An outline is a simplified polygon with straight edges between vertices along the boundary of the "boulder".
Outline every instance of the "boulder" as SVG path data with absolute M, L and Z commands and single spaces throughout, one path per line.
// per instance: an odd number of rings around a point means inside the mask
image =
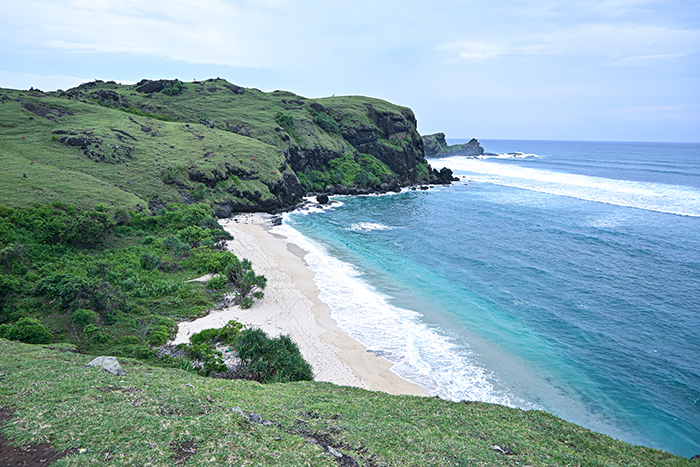
M 324 205 L 328 204 L 329 200 L 329 199 L 328 195 L 324 194 L 321 194 L 317 196 L 316 199 L 318 203 Z
M 106 371 L 112 374 L 120 376 L 126 376 L 127 374 L 125 370 L 121 366 L 115 357 L 109 356 L 101 356 L 92 360 L 92 361 L 85 365 L 85 367 L 102 367 Z

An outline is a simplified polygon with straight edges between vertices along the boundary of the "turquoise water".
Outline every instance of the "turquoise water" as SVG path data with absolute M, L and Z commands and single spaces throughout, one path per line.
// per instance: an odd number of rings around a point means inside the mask
M 309 251 L 306 260 L 316 272 L 322 299 L 330 305 L 338 325 L 378 354 L 396 363 L 393 371 L 444 398 L 480 400 L 525 408 L 544 409 L 568 420 L 631 442 L 659 448 L 684 456 L 700 454 L 700 347 L 696 335 L 700 298 L 700 144 L 481 141 L 487 152 L 519 152 L 537 155 L 529 158 L 479 160 L 460 158 L 432 161 L 432 166 L 450 166 L 462 180 L 452 186 L 379 197 L 344 197 L 333 208 L 288 214 L 278 231 Z

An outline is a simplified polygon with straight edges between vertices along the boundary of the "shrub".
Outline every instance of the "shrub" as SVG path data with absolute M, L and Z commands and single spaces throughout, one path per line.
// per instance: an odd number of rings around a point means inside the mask
M 84 327 L 89 324 L 95 324 L 98 318 L 98 314 L 92 310 L 86 309 L 77 309 L 72 315 L 72 319 L 75 324 L 81 327 Z
M 286 129 L 292 128 L 294 124 L 294 120 L 293 117 L 287 114 L 281 113 L 283 112 L 278 112 L 275 117 L 275 120 L 278 125 Z
M 107 235 L 117 223 L 107 214 L 103 212 L 91 211 L 83 213 L 71 222 L 65 235 L 66 241 L 77 247 L 93 247 L 104 242 Z
M 169 96 L 173 96 L 178 95 L 182 93 L 185 87 L 183 83 L 176 79 L 176 80 L 165 85 L 161 92 Z
M 362 188 L 372 188 L 377 186 L 380 184 L 380 180 L 363 169 L 359 169 L 355 175 L 354 180 L 354 184 Z
M 20 341 L 25 343 L 34 344 L 48 344 L 53 340 L 53 336 L 44 326 L 40 321 L 34 318 L 23 317 L 13 326 L 7 332 L 7 339 Z
M 328 114 L 320 112 L 316 112 L 314 115 L 314 122 L 324 130 L 329 133 L 333 133 L 338 134 L 340 131 L 337 122 L 332 118 Z
M 223 362 L 223 357 L 222 353 L 214 348 L 213 345 L 205 343 L 199 343 L 187 347 L 187 356 L 195 362 L 195 366 L 200 374 L 207 376 L 213 373 L 220 373 L 226 371 L 227 367 Z
M 92 344 L 106 344 L 109 340 L 109 335 L 105 332 L 99 327 L 93 324 L 89 324 L 85 326 L 84 331 L 88 337 L 88 341 Z
M 175 236 L 169 235 L 163 242 L 164 247 L 172 249 L 175 254 L 181 255 L 190 251 L 191 247 L 183 242 Z
M 159 267 L 162 261 L 162 260 L 159 256 L 155 254 L 143 253 L 140 259 L 140 264 L 143 269 L 150 271 L 155 269 Z
M 153 346 L 160 346 L 165 344 L 170 336 L 170 333 L 168 329 L 165 325 L 158 325 L 152 327 L 149 331 L 147 335 L 148 343 Z
M 216 290 L 221 290 L 225 288 L 226 286 L 226 278 L 220 275 L 216 275 L 218 276 L 213 277 L 206 282 L 206 285 L 207 289 Z
M 302 357 L 297 346 L 289 336 L 284 335 L 277 338 L 271 339 L 261 329 L 248 329 L 240 332 L 235 342 L 235 349 L 238 356 L 246 367 L 251 378 L 262 383 L 299 381 L 309 381 L 313 379 L 312 367 Z
M 240 261 L 237 258 L 229 264 L 224 272 L 224 274 L 236 290 L 236 302 L 243 308 L 250 308 L 253 303 L 253 299 L 262 299 L 267 280 L 263 275 L 256 275 L 252 269 L 252 265 L 250 261 L 246 259 Z
M 192 247 L 198 246 L 201 241 L 207 239 L 211 238 L 209 232 L 195 225 L 192 225 L 180 230 L 179 230 L 177 234 L 177 238 L 188 244 Z

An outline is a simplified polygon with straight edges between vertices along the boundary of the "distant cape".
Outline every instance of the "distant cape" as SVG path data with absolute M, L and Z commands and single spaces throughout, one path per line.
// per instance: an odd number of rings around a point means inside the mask
M 465 156 L 470 157 L 475 157 L 483 155 L 484 151 L 477 139 L 473 138 L 468 143 L 453 145 L 448 145 L 445 138 L 445 134 L 441 132 L 428 135 L 421 136 L 424 145 L 425 157 Z

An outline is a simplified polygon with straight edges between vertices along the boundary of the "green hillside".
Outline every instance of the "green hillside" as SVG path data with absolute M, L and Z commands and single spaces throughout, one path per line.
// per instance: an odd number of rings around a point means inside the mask
M 114 376 L 98 368 L 83 368 L 93 358 L 70 352 L 70 348 L 19 344 L 0 339 L 0 406 L 9 419 L 1 424 L 1 432 L 18 446 L 49 442 L 56 451 L 71 450 L 53 466 L 240 466 L 338 466 L 689 466 L 697 463 L 658 450 L 634 446 L 571 424 L 544 412 L 519 410 L 483 403 L 455 403 L 435 398 L 390 395 L 324 383 L 306 382 L 262 385 L 255 382 L 203 378 L 180 370 L 149 367 L 136 360 L 119 359 L 128 375 Z
M 86 209 L 102 202 L 110 209 L 157 210 L 172 202 L 192 203 L 203 202 L 213 206 L 220 217 L 238 211 L 273 211 L 292 207 L 308 192 L 386 191 L 411 184 L 441 181 L 428 167 L 413 113 L 407 108 L 367 97 L 336 97 L 310 100 L 283 90 L 267 93 L 234 85 L 220 78 L 200 82 L 144 81 L 128 86 L 97 80 L 66 91 L 49 92 L 0 89 L 0 162 L 5 169 L 0 174 L 0 205 L 19 206 L 60 201 Z

